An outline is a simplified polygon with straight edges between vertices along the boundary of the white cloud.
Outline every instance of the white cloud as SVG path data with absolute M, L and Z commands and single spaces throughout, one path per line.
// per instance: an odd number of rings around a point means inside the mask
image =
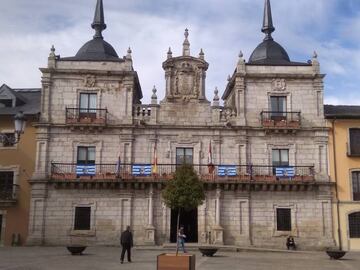
M 159 100 L 164 96 L 164 72 L 161 64 L 166 58 L 167 47 L 171 46 L 174 55 L 180 55 L 183 38 L 183 31 L 187 26 L 190 30 L 191 55 L 197 56 L 200 48 L 204 49 L 206 59 L 210 64 L 207 76 L 207 98 L 212 101 L 215 85 L 222 92 L 225 86 L 227 75 L 232 73 L 236 65 L 238 52 L 242 49 L 247 59 L 255 47 L 261 42 L 263 35 L 260 31 L 263 11 L 263 0 L 199 0 L 195 1 L 185 0 L 162 0 L 152 1 L 140 0 L 126 1 L 104 0 L 106 21 L 108 27 L 104 33 L 105 39 L 114 46 L 119 56 L 125 55 L 128 46 L 132 47 L 134 67 L 138 72 L 144 95 L 143 103 L 149 102 L 153 85 L 157 86 Z M 0 36 L 4 37 L 0 43 L 0 57 L 2 61 L 0 68 L 0 83 L 6 83 L 13 87 L 40 87 L 41 74 L 37 68 L 45 66 L 50 47 L 53 43 L 57 49 L 56 53 L 62 56 L 72 56 L 94 34 L 90 26 L 96 0 L 59 1 L 31 0 L 3 0 L 2 7 L 3 14 L 0 18 Z M 346 18 L 346 14 L 339 14 L 336 8 L 342 0 L 300 0 L 296 1 L 280 0 L 272 1 L 275 28 L 274 39 L 286 48 L 292 60 L 304 62 L 311 57 L 313 51 L 317 49 L 323 72 L 329 73 L 325 85 L 327 96 L 326 100 L 330 102 L 356 102 L 351 98 L 343 98 L 344 94 L 338 94 L 339 87 L 349 92 L 349 97 L 353 96 L 360 81 L 358 75 L 360 68 L 360 51 L 358 47 L 346 46 L 353 39 L 360 43 L 360 38 L 351 36 L 351 31 L 360 28 L 360 20 L 356 18 Z M 347 81 L 352 81 L 352 86 L 348 88 Z

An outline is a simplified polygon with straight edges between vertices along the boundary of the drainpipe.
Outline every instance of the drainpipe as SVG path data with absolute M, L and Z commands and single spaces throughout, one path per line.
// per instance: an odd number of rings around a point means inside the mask
M 332 140 L 333 148 L 334 164 L 335 182 L 335 192 L 336 202 L 337 214 L 338 228 L 337 230 L 339 242 L 339 249 L 342 250 L 342 242 L 341 233 L 340 220 L 339 205 L 338 188 L 338 183 L 337 164 L 336 155 L 335 136 L 335 124 L 336 118 L 331 121 L 332 125 Z

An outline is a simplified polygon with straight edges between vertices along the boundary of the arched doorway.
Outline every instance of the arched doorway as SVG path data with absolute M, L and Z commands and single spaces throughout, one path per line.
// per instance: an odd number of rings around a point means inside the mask
M 196 208 L 189 211 L 181 210 L 180 220 L 179 224 L 184 227 L 184 233 L 186 236 L 186 242 L 189 243 L 197 243 L 198 241 L 198 218 L 197 208 Z M 170 241 L 172 243 L 176 243 L 177 221 L 178 210 L 171 210 L 171 220 Z

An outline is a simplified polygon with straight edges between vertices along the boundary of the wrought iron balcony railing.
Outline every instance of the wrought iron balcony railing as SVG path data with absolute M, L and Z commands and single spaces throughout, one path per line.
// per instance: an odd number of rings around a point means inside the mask
M 5 202 L 5 203 L 8 202 L 15 201 L 17 200 L 19 187 L 19 186 L 15 184 L 13 185 L 0 185 L 0 203 Z
M 107 123 L 107 116 L 108 112 L 107 109 L 99 109 L 79 108 L 66 108 L 66 124 L 71 125 L 77 124 L 86 125 L 92 125 L 105 126 Z
M 68 180 L 85 179 L 89 180 L 93 179 L 104 180 L 150 180 L 165 181 L 173 178 L 176 168 L 180 165 L 172 164 L 157 164 L 156 166 L 151 164 L 141 164 L 137 163 L 131 164 L 96 164 L 82 165 L 67 163 L 52 163 L 51 170 L 51 176 L 53 180 Z M 314 166 L 292 166 L 282 167 L 254 165 L 196 165 L 192 165 L 202 181 L 280 181 L 284 180 L 299 181 L 315 181 Z
M 301 112 L 288 112 L 266 111 L 262 111 L 261 114 L 261 123 L 264 128 L 273 129 L 299 129 L 301 126 Z

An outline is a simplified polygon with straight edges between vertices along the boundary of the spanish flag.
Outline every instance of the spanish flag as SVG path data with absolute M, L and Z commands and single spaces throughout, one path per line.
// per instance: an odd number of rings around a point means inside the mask
M 155 174 L 157 173 L 157 147 L 155 142 L 154 151 L 153 160 L 152 169 L 152 173 Z

